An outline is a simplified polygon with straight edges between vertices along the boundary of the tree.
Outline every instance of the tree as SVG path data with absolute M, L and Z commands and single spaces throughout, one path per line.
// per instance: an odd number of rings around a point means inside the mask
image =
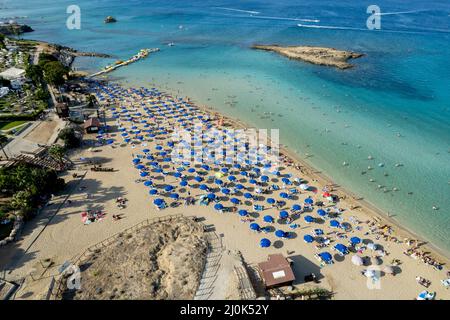
M 1 134 L 0 135 L 0 147 L 2 151 L 6 158 L 7 159 L 9 159 L 8 155 L 7 155 L 5 150 L 4 150 L 3 146 L 8 140 L 8 139 L 5 135 Z
M 20 215 L 25 216 L 29 214 L 32 211 L 33 207 L 32 195 L 30 191 L 26 190 L 22 191 L 20 191 L 14 194 L 11 200 L 11 204 L 12 208 L 18 210 Z
M 58 136 L 58 138 L 64 141 L 65 148 L 69 149 L 78 147 L 80 144 L 80 140 L 77 136 L 74 129 L 72 128 L 66 128 L 61 130 Z
M 55 144 L 49 148 L 49 154 L 55 159 L 62 164 L 63 164 L 63 160 L 66 152 L 66 150 L 63 146 L 56 144 Z
M 38 65 L 28 64 L 25 70 L 26 72 L 26 76 L 31 79 L 36 86 L 37 86 L 41 85 L 43 78 L 43 72 L 42 67 Z
M 58 61 L 53 61 L 45 64 L 43 68 L 44 72 L 44 80 L 48 83 L 54 85 L 60 85 L 64 84 L 65 80 L 65 76 L 67 76 L 69 72 L 69 70 Z

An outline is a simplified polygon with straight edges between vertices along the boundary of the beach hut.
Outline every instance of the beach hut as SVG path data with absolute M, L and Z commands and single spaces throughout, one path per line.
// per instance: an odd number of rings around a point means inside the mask
M 268 260 L 264 262 L 258 263 L 258 270 L 266 288 L 267 289 L 291 285 L 295 279 L 295 275 L 294 274 L 291 266 L 291 262 L 281 254 L 274 254 L 268 256 Z
M 100 130 L 101 124 L 98 118 L 94 117 L 92 117 L 85 121 L 84 126 L 85 132 L 89 134 L 90 133 L 96 133 Z

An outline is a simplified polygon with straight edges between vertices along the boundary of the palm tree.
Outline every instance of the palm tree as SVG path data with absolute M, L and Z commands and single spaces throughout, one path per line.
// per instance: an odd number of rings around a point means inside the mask
M 2 151 L 6 158 L 7 159 L 9 159 L 8 155 L 7 155 L 5 150 L 4 150 L 3 146 L 8 140 L 8 139 L 5 135 L 1 134 L 0 135 L 0 147 Z

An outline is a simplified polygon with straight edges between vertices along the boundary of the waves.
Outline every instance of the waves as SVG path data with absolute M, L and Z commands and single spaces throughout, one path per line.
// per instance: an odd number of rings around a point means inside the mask
M 326 29 L 346 30 L 363 31 L 367 31 L 368 29 L 361 28 L 347 27 L 334 26 L 320 25 L 313 25 L 297 24 L 298 27 L 307 28 Z

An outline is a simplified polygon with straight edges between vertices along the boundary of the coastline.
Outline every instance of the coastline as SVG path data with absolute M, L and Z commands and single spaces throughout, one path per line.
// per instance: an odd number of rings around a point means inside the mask
M 280 155 L 283 154 L 293 161 L 293 165 L 294 169 L 311 179 L 322 188 L 324 185 L 334 185 L 334 192 L 341 199 L 345 198 L 345 202 L 351 206 L 355 205 L 357 210 L 376 220 L 380 225 L 389 225 L 395 228 L 394 234 L 403 241 L 405 238 L 417 240 L 422 250 L 426 252 L 430 252 L 437 259 L 443 262 L 446 266 L 450 266 L 450 254 L 446 252 L 413 231 L 405 227 L 398 221 L 389 216 L 381 209 L 374 204 L 356 194 L 347 188 L 336 184 L 332 177 L 329 176 L 309 163 L 294 152 L 290 150 L 284 145 L 280 144 Z M 225 115 L 213 107 L 202 105 L 193 99 L 189 99 L 198 107 L 208 113 L 217 117 L 218 116 L 224 119 L 224 124 L 229 123 L 229 126 L 241 129 L 256 128 L 241 120 Z M 295 165 L 298 165 L 305 170 L 295 169 Z M 175 92 L 165 91 L 175 97 Z M 129 84 L 118 81 L 122 85 L 129 85 Z

